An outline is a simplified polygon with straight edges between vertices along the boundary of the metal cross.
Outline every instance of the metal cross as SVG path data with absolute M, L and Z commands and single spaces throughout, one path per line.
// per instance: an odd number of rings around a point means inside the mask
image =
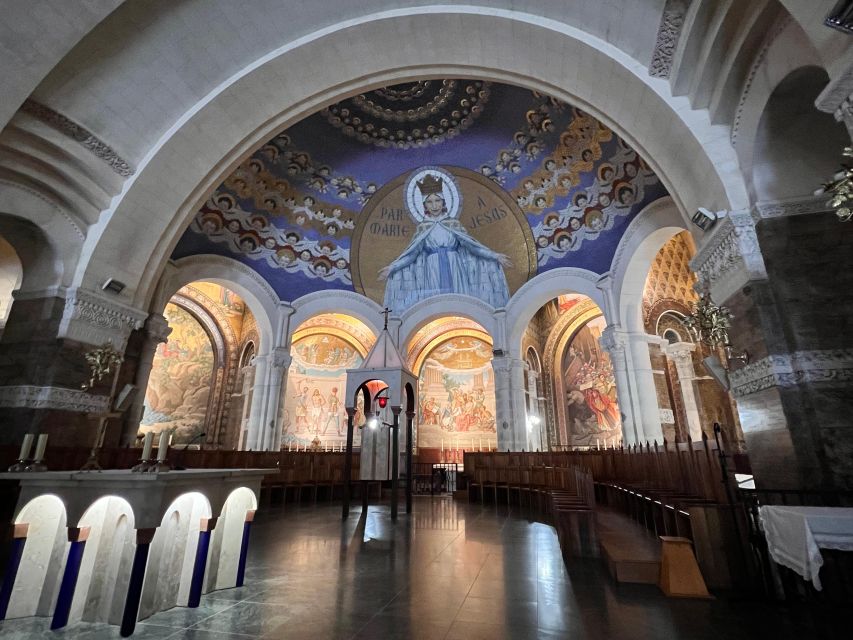
M 388 324 L 388 316 L 391 312 L 391 310 L 386 307 L 385 307 L 382 313 L 384 316 L 384 330 L 387 330 Z

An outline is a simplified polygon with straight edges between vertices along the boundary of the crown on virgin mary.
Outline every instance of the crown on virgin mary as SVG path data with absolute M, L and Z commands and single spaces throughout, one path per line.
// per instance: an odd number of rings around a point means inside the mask
M 423 197 L 437 193 L 441 194 L 443 190 L 443 180 L 433 174 L 427 174 L 423 180 L 415 182 Z

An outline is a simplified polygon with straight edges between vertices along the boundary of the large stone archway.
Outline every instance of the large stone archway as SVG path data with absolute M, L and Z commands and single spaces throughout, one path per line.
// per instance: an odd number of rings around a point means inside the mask
M 89 234 L 75 278 L 76 286 L 93 287 L 109 264 L 114 272 L 117 255 L 123 256 L 121 274 L 136 305 L 145 306 L 164 262 L 202 199 L 234 165 L 268 137 L 319 108 L 359 91 L 398 81 L 441 76 L 481 77 L 541 90 L 586 109 L 626 138 L 653 166 L 684 214 L 699 206 L 737 208 L 747 205 L 746 192 L 724 132 L 711 127 L 706 115 L 691 110 L 685 100 L 671 97 L 668 87 L 649 78 L 646 68 L 617 48 L 566 25 L 515 12 L 496 12 L 492 16 L 461 8 L 436 12 L 412 10 L 374 16 L 328 28 L 285 46 L 247 66 L 181 116 L 139 163 L 136 174 L 127 180 L 122 191 Z M 384 46 L 370 55 L 353 55 L 354 42 L 367 43 L 380 40 Z M 413 43 L 411 33 L 441 34 L 441 42 Z M 548 62 L 559 58 L 584 61 L 579 65 L 555 65 Z M 303 70 L 301 77 L 292 78 L 293 69 Z M 495 49 L 479 43 L 495 41 Z M 238 120 L 224 116 L 239 112 Z

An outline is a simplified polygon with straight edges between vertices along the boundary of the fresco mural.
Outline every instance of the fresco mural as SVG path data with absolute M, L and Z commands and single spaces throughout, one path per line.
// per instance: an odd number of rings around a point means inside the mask
M 352 344 L 341 337 L 325 333 L 315 333 L 297 340 L 292 346 L 291 353 L 293 358 L 287 378 L 284 406 L 281 418 L 283 447 L 310 446 L 315 437 L 319 439 L 323 447 L 338 448 L 346 443 L 347 417 L 345 410 L 346 370 L 360 366 L 364 358 Z M 360 426 L 364 421 L 362 410 L 357 417 L 356 425 Z M 356 429 L 354 435 L 356 443 L 360 442 L 360 431 Z
M 395 85 L 356 96 L 309 117 L 276 136 L 233 171 L 202 206 L 172 255 L 173 259 L 206 252 L 236 258 L 261 274 L 284 300 L 292 300 L 310 292 L 325 289 L 355 290 L 385 302 L 386 283 L 393 285 L 388 301 L 401 308 L 410 303 L 405 297 L 397 301 L 396 289 L 420 265 L 440 279 L 416 295 L 473 287 L 454 279 L 453 259 L 442 272 L 441 248 L 451 240 L 435 241 L 436 236 L 450 234 L 468 250 L 464 262 L 476 255 L 466 237 L 488 250 L 476 259 L 483 271 L 474 289 L 479 297 L 497 306 L 503 303 L 502 273 L 509 295 L 538 272 L 569 265 L 601 273 L 608 271 L 615 248 L 629 222 L 644 207 L 667 192 L 642 158 L 601 122 L 580 110 L 541 93 L 487 81 L 447 79 Z M 462 198 L 455 206 L 450 200 L 453 180 L 442 179 L 440 196 L 413 189 L 423 199 L 408 202 L 402 194 L 412 173 L 431 166 L 452 174 Z M 417 219 L 428 195 L 432 195 L 442 220 Z M 411 246 L 409 257 L 424 258 L 423 247 L 440 250 L 418 264 L 393 263 Z M 360 259 L 373 254 L 382 256 L 361 264 Z M 378 273 L 393 264 L 385 280 Z M 431 180 L 422 187 L 439 189 Z
M 562 373 L 564 381 L 567 427 L 571 446 L 592 447 L 621 441 L 621 416 L 618 405 L 614 375 L 609 355 L 600 348 L 599 339 L 606 325 L 603 315 L 589 321 L 580 328 L 568 343 L 564 352 L 562 364 Z
M 436 448 L 457 447 L 467 449 L 494 444 L 496 440 L 495 413 L 495 392 L 494 377 L 491 365 L 492 353 L 490 345 L 475 337 L 460 336 L 449 339 L 433 349 L 425 360 L 419 376 L 419 403 L 417 441 L 419 447 Z
M 457 168 L 425 167 L 412 173 L 403 181 L 397 179 L 377 193 L 362 213 L 353 241 L 352 266 L 354 287 L 399 314 L 417 302 L 438 294 L 453 293 L 476 297 L 497 308 L 505 306 L 511 293 L 506 271 L 512 275 L 513 290 L 521 286 L 536 269 L 534 244 L 521 210 L 493 183 L 470 171 Z M 516 262 L 520 268 L 510 270 Z
M 139 432 L 174 430 L 173 443 L 185 442 L 202 432 L 206 416 L 214 364 L 214 353 L 211 341 L 201 324 L 189 312 L 171 303 L 166 305 L 164 315 L 172 329 L 168 342 L 159 344 L 154 357 L 144 404 L 144 412 Z

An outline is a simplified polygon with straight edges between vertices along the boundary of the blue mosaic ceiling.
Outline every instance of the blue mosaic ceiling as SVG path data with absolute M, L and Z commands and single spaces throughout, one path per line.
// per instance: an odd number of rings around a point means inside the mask
M 197 254 L 216 254 L 234 258 L 258 271 L 285 301 L 325 288 L 353 290 L 350 262 L 353 233 L 364 205 L 387 183 L 422 166 L 462 167 L 479 173 L 507 192 L 519 206 L 531 229 L 539 274 L 555 267 L 575 266 L 602 273 L 608 270 L 616 247 L 627 225 L 647 204 L 667 194 L 665 188 L 643 160 L 613 132 L 581 110 L 544 95 L 513 86 L 474 80 L 432 80 L 393 86 L 353 97 L 312 115 L 273 138 L 244 162 L 212 193 L 182 237 L 171 257 L 175 259 Z

